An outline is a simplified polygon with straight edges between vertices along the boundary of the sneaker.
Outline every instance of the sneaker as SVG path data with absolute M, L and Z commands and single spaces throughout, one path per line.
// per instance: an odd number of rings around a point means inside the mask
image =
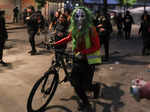
M 29 53 L 33 52 L 32 51 L 32 50 L 28 52 Z
M 31 52 L 31 55 L 36 55 L 36 52 Z
M 100 91 L 100 86 L 97 82 L 94 86 L 94 91 L 93 89 L 94 95 L 94 99 L 97 99 L 99 97 Z
M 32 53 L 36 53 L 38 51 L 34 50 L 30 50 L 32 51 L 27 52 L 31 54 Z
M 2 60 L 1 59 L 0 64 L 2 64 L 3 66 L 7 66 L 8 64 Z
M 78 111 L 81 112 L 92 112 L 92 107 L 90 103 L 89 105 L 82 106 L 84 107 L 80 110 Z

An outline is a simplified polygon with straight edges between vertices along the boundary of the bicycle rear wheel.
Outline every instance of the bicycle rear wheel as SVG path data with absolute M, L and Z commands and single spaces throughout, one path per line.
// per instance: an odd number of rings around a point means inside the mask
M 59 76 L 57 72 L 53 70 L 50 70 L 43 75 L 45 76 L 43 76 L 36 82 L 31 91 L 27 102 L 27 112 L 42 112 L 42 111 L 49 103 L 53 97 L 55 92 L 58 85 L 59 80 Z

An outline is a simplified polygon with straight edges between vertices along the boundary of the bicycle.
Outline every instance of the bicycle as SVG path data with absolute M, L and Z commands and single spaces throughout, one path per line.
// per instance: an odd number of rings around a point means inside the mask
M 66 53 L 59 50 L 58 51 L 58 52 L 61 56 L 61 58 L 59 58 L 60 65 L 56 65 L 56 61 L 54 60 L 52 60 L 51 66 L 49 68 L 39 80 L 37 80 L 37 81 L 34 85 L 30 93 L 27 103 L 27 111 L 30 112 L 42 112 L 42 111 L 49 103 L 52 99 L 55 93 L 59 83 L 60 85 L 63 81 L 64 82 L 70 81 L 70 73 L 68 69 L 67 71 L 67 65 L 72 63 L 71 62 L 73 61 L 72 60 L 76 59 L 74 55 L 72 54 Z M 40 88 L 40 93 L 43 95 L 43 98 L 48 97 L 46 101 L 42 106 L 35 110 L 32 105 L 34 97 L 38 88 L 39 88 Z M 64 80 L 59 80 L 59 71 L 61 67 L 64 70 L 65 76 L 63 79 Z M 48 80 L 51 76 L 52 78 L 51 82 L 52 83 L 48 84 L 49 82 Z M 40 84 L 42 84 L 41 87 L 41 89 L 40 86 Z M 64 60 L 69 60 L 67 61 Z M 71 65 L 69 65 L 71 66 L 73 65 Z

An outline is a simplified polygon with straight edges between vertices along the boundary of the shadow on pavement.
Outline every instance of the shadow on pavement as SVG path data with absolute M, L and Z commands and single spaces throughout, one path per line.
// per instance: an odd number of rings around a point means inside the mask
M 119 88 L 123 85 L 122 84 L 117 82 L 112 86 L 108 86 L 102 83 L 101 82 L 101 86 L 104 86 L 101 89 L 101 94 L 99 98 L 97 99 L 89 99 L 90 103 L 92 104 L 93 112 L 98 112 L 96 111 L 97 105 L 97 104 L 103 107 L 103 110 L 101 112 L 119 112 L 117 111 L 125 105 L 122 101 L 120 101 L 121 96 L 125 95 L 124 94 L 124 91 Z M 65 101 L 76 100 L 77 104 L 80 104 L 79 98 L 77 96 L 73 96 L 67 99 L 63 98 L 61 100 Z M 108 102 L 109 100 L 109 104 Z M 112 110 L 113 108 L 113 111 Z
M 68 98 L 61 98 L 62 101 L 67 101 L 74 100 L 78 103 L 76 104 L 80 104 L 80 100 L 78 96 L 71 96 L 71 97 L 67 99 Z
M 59 112 L 73 112 L 69 109 L 68 108 L 60 105 L 52 105 L 52 106 L 50 106 L 44 109 L 44 112 L 50 112 L 51 111 L 51 112 L 54 112 L 54 111 L 52 111 L 53 109 L 59 109 Z M 56 111 L 55 111 L 56 112 Z
M 104 84 L 101 85 L 103 85 L 102 92 L 102 96 L 101 98 L 105 100 L 109 100 L 113 101 L 110 103 L 106 103 L 99 101 L 95 102 L 98 104 L 104 107 L 103 110 L 103 112 L 111 112 L 111 108 L 116 112 L 120 109 L 119 108 L 123 107 L 124 105 L 124 103 L 120 101 L 121 96 L 122 96 L 124 95 L 124 91 L 119 88 L 123 85 L 122 84 L 117 82 L 112 86 L 108 86 Z
M 7 63 L 3 65 L 0 65 L 0 67 L 7 68 L 8 69 L 12 69 L 13 68 L 11 63 Z M 0 72 L 4 71 L 0 69 Z

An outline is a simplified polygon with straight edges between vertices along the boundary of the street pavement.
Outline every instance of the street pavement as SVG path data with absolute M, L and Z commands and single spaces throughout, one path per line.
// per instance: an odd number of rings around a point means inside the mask
M 137 77 L 141 77 L 148 82 L 150 79 L 150 56 L 141 56 L 142 42 L 141 38 L 135 36 L 138 29 L 138 27 L 134 25 L 133 34 L 133 38 L 135 39 L 127 40 L 122 39 L 118 40 L 116 38 L 115 33 L 113 33 L 110 42 L 110 60 L 96 67 L 96 73 L 95 71 L 94 81 L 100 83 L 101 87 L 101 91 L 102 95 L 97 99 L 89 99 L 91 104 L 92 104 L 93 112 L 149 112 L 150 108 L 149 105 L 150 101 L 146 99 L 141 100 L 141 102 L 136 102 L 131 95 L 129 90 L 131 81 Z M 13 30 L 8 30 L 9 34 L 9 38 L 6 43 L 6 47 L 4 51 L 4 60 L 10 64 L 6 67 L 0 66 L 0 112 L 27 112 L 26 107 L 28 97 L 31 90 L 34 84 L 42 75 L 49 67 L 52 59 L 54 55 L 52 51 L 49 51 L 44 48 L 41 48 L 37 46 L 38 54 L 33 56 L 29 55 L 28 52 L 30 49 L 27 32 L 26 29 L 23 29 L 21 24 L 20 28 L 15 29 L 12 24 L 11 26 L 7 26 L 13 28 Z M 58 88 L 52 101 L 45 110 L 45 112 L 77 112 L 78 102 L 78 98 L 74 92 L 73 88 L 71 87 L 69 82 L 61 84 Z M 41 43 L 45 36 L 36 36 L 36 44 Z M 60 78 L 62 79 L 64 73 L 60 70 Z M 103 48 L 102 46 L 101 52 L 102 56 L 104 53 Z M 40 104 L 36 104 L 37 108 Z M 70 49 L 70 44 L 67 48 Z
M 8 23 L 10 24 L 6 24 L 7 31 L 8 30 L 21 29 L 26 28 L 26 25 L 22 23 Z

